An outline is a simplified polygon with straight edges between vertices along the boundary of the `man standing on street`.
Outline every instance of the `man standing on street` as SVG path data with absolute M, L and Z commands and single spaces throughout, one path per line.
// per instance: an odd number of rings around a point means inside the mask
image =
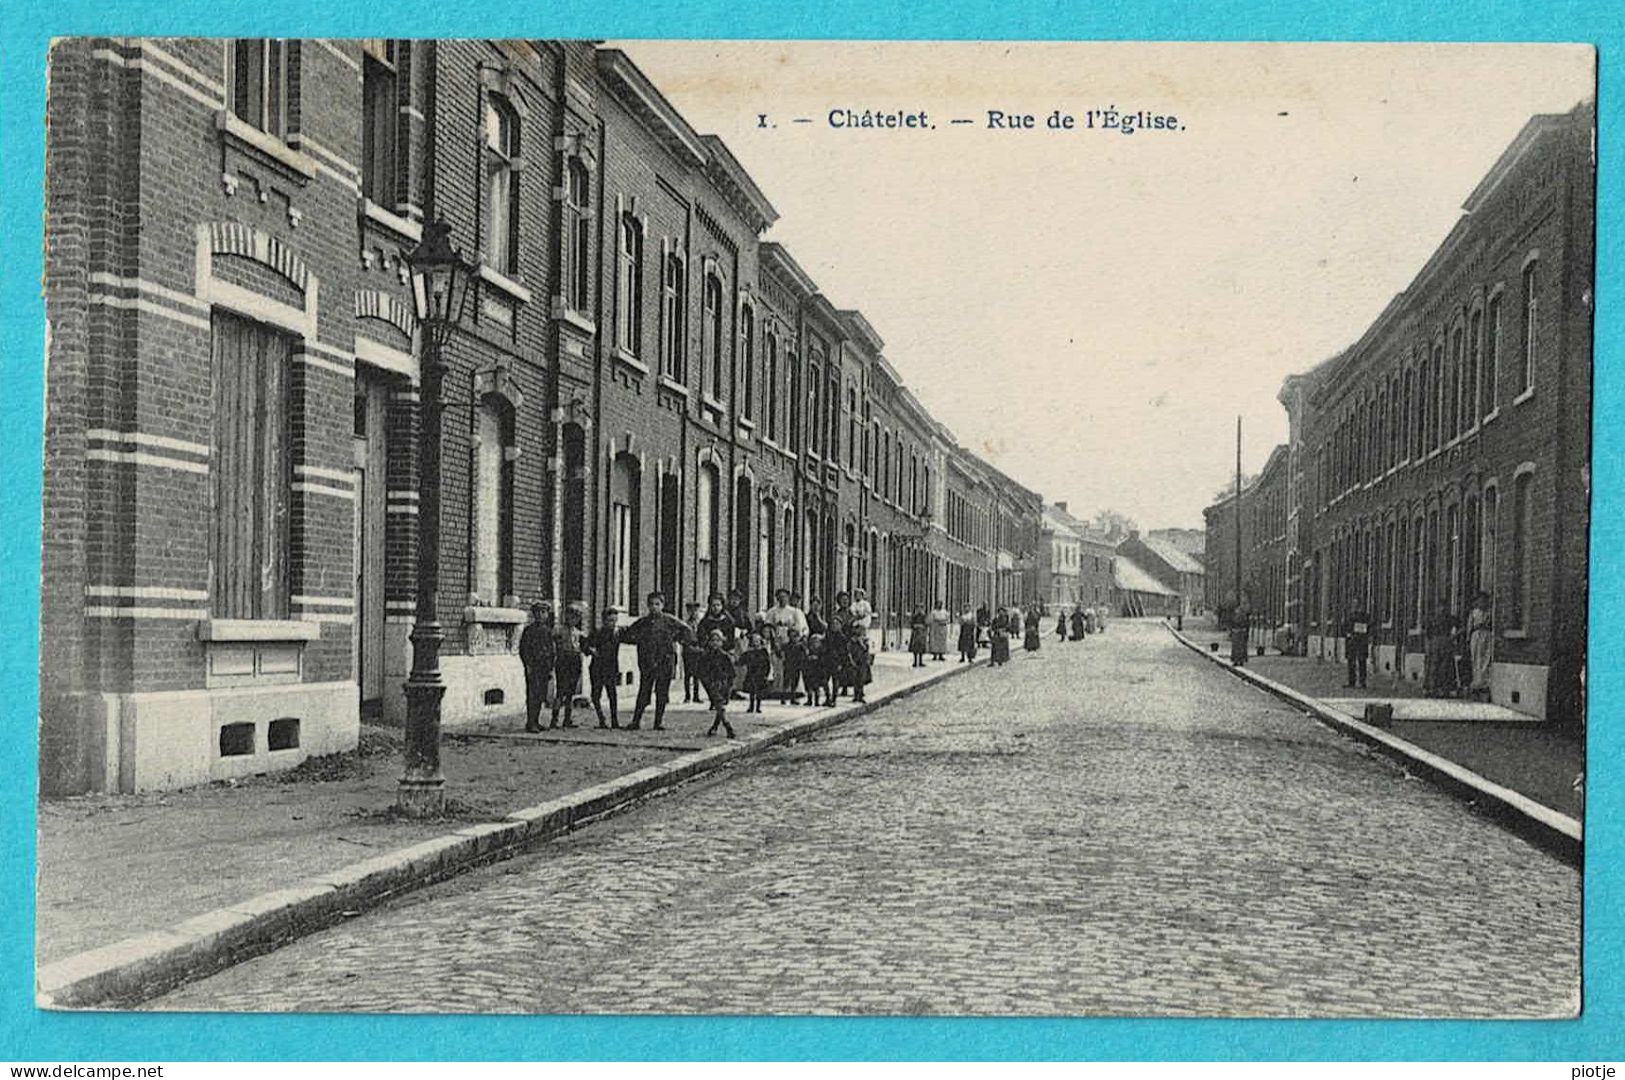
M 1368 662 L 1370 639 L 1370 617 L 1362 606 L 1356 605 L 1347 618 L 1344 629 L 1347 670 L 1346 688 L 1365 688 L 1367 684 Z
M 555 659 L 555 647 L 551 609 L 548 604 L 539 601 L 531 605 L 531 621 L 521 633 L 519 651 L 526 678 L 526 732 L 535 733 L 542 731 L 539 720 L 542 708 L 548 704 L 548 689 L 552 679 Z
M 653 729 L 661 730 L 669 696 L 670 683 L 675 672 L 677 646 L 688 644 L 692 639 L 692 629 L 684 622 L 664 612 L 665 595 L 655 590 L 647 596 L 648 613 L 637 620 L 622 633 L 622 640 L 635 645 L 639 672 L 639 686 L 629 730 L 640 730 L 642 717 L 652 697 L 655 707 Z

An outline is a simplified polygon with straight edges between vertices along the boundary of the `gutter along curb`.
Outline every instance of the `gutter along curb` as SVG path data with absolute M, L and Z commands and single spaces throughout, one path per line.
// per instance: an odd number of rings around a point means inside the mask
M 1369 746 L 1493 818 L 1503 826 L 1576 868 L 1583 867 L 1583 822 L 1544 805 L 1441 756 L 1243 666 L 1239 668 L 1169 627 L 1169 632 L 1186 647 L 1234 675 L 1307 712 L 1337 732 Z
M 40 968 L 36 975 L 36 1004 L 46 1009 L 125 1008 L 242 961 L 271 951 L 395 897 L 490 863 L 521 854 L 539 844 L 731 764 L 821 732 L 983 664 L 985 660 L 969 665 L 956 665 L 908 685 L 874 695 L 867 702 L 828 711 L 683 756 L 509 814 L 501 820 L 472 825 L 195 916 L 174 925 L 70 956 Z

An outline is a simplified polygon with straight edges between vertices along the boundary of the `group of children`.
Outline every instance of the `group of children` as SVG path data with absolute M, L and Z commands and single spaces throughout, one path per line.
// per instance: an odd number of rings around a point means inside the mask
M 585 631 L 585 605 L 568 604 L 555 626 L 551 605 L 541 601 L 531 606 L 532 620 L 520 634 L 519 653 L 526 674 L 527 732 L 541 732 L 541 706 L 551 702 L 549 728 L 574 728 L 573 707 L 580 693 L 583 667 L 589 676 L 589 697 L 599 728 L 620 728 L 618 689 L 621 682 L 620 645 L 637 644 L 640 681 L 638 699 L 629 729 L 636 729 L 652 696 L 655 707 L 654 728 L 660 729 L 678 652 L 682 655 L 685 703 L 707 700 L 715 716 L 707 735 L 737 736 L 726 714 L 727 704 L 737 696 L 747 700 L 746 713 L 761 713 L 764 697 L 777 692 L 785 703 L 834 706 L 838 692 L 851 688 L 855 702 L 864 702 L 863 687 L 869 680 L 868 633 L 849 616 L 818 622 L 819 632 L 803 636 L 798 627 L 772 627 L 761 613 L 747 619 L 737 603 L 725 608 L 721 594 L 712 597 L 706 614 L 697 616 L 698 604 L 689 604 L 687 621 L 664 614 L 662 594 L 649 595 L 650 612 L 627 627 L 619 628 L 619 609 L 606 608 L 596 629 Z M 781 673 L 775 691 L 775 660 Z

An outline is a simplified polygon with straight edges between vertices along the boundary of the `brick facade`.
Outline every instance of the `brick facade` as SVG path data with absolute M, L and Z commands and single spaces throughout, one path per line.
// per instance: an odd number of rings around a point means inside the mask
M 1288 596 L 1280 610 L 1313 656 L 1339 657 L 1342 621 L 1359 606 L 1376 621 L 1375 667 L 1379 676 L 1420 682 L 1423 676 L 1423 627 L 1437 615 L 1462 620 L 1478 589 L 1491 594 L 1495 629 L 1491 695 L 1494 702 L 1567 724 L 1584 722 L 1594 201 L 1593 108 L 1588 102 L 1566 114 L 1534 116 L 1464 204 L 1465 214 L 1408 287 L 1354 345 L 1281 389 L 1294 435 L 1278 473 L 1288 503 L 1278 536 Z M 1223 506 L 1208 509 L 1210 558 L 1221 558 L 1231 540 L 1220 534 L 1229 515 Z
M 779 584 L 825 599 L 860 584 L 872 593 L 881 647 L 915 603 L 1026 600 L 1034 587 L 1040 498 L 962 448 L 907 390 L 863 315 L 836 307 L 780 246 L 760 239 L 778 214 L 718 138 L 696 133 L 625 55 L 583 42 L 441 42 L 74 39 L 56 45 L 50 67 L 47 299 L 50 323 L 42 615 L 42 769 L 48 791 L 144 790 L 264 771 L 354 745 L 363 710 L 400 718 L 416 584 L 420 340 L 406 261 L 428 219 L 442 218 L 479 275 L 444 355 L 439 592 L 448 724 L 512 711 L 523 692 L 516 634 L 531 599 L 623 606 L 631 618 L 654 587 L 678 601 L 736 587 L 759 609 Z M 216 354 L 234 334 L 274 344 L 267 416 L 286 415 L 255 476 L 237 476 L 217 449 L 238 413 L 217 404 Z M 268 494 L 264 544 L 276 557 L 252 569 L 220 548 L 213 508 L 224 483 Z M 279 618 L 235 617 L 211 582 L 230 567 L 277 603 Z

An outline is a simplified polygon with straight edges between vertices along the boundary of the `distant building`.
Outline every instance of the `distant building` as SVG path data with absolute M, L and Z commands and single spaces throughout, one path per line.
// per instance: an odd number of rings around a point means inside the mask
M 1166 540 L 1147 535 L 1143 537 L 1136 531 L 1131 531 L 1128 537 L 1116 548 L 1120 557 L 1125 555 L 1141 568 L 1149 572 L 1163 584 L 1178 593 L 1181 599 L 1181 614 L 1194 614 L 1202 611 L 1205 598 L 1205 568 L 1199 559 Z
M 1113 562 L 1113 593 L 1112 604 L 1117 614 L 1127 617 L 1179 615 L 1182 611 L 1183 600 L 1178 591 L 1163 583 L 1153 574 L 1119 552 Z

